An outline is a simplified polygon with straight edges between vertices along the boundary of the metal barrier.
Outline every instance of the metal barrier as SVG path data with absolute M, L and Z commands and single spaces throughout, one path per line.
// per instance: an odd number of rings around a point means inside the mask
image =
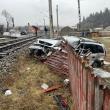
M 83 58 L 82 58 L 77 54 L 76 53 L 72 47 L 71 47 L 67 44 L 66 43 L 63 47 L 64 53 L 63 51 L 59 51 L 55 53 L 48 58 L 47 63 L 51 69 L 58 73 L 60 73 L 68 75 L 71 83 L 71 89 L 73 100 L 74 105 L 73 106 L 73 110 L 110 110 L 110 91 L 109 87 L 110 83 L 109 82 L 107 83 L 105 78 L 101 78 L 101 76 L 95 76 L 95 75 L 92 68 L 88 66 L 87 60 Z M 66 65 L 66 70 L 65 68 Z M 64 51 L 66 50 L 66 52 Z M 64 49 L 65 47 L 65 50 Z

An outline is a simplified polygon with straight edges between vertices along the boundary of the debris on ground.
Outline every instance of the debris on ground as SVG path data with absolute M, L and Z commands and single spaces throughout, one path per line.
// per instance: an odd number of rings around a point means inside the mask
M 9 96 L 12 95 L 12 91 L 10 90 L 6 90 L 5 92 L 5 96 Z
M 70 81 L 69 79 L 65 79 L 64 82 L 65 86 L 69 85 Z
M 46 84 L 44 82 L 41 86 L 41 88 L 43 88 L 45 90 L 49 88 L 50 87 Z
M 14 62 L 10 71 L 11 74 L 7 75 L 0 76 L 0 82 L 2 82 L 2 87 L 9 88 L 8 91 L 8 93 L 13 94 L 8 97 L 7 98 L 4 94 L 0 94 L 0 110 L 58 110 L 58 107 L 55 102 L 53 98 L 53 96 L 49 95 L 54 93 L 57 94 L 63 94 L 66 98 L 70 107 L 72 106 L 72 101 L 71 94 L 69 88 L 61 87 L 61 88 L 49 93 L 50 94 L 44 94 L 41 88 L 41 86 L 42 82 L 48 85 L 49 87 L 47 90 L 55 85 L 60 84 L 64 79 L 56 74 L 55 74 L 49 70 L 45 64 L 43 64 L 34 58 L 27 56 L 25 54 L 18 56 L 16 60 L 17 60 L 15 64 Z M 9 91 L 10 90 L 12 91 Z
M 31 69 L 28 67 L 27 70 L 28 71 Z
M 54 95 L 53 97 L 57 104 L 59 108 L 59 110 L 70 110 L 70 108 L 69 108 L 67 100 L 66 101 L 64 97 L 61 96 L 63 95 Z
M 64 86 L 61 85 L 57 85 L 53 86 L 44 90 L 43 93 L 47 93 L 52 92 L 59 89 L 60 88 Z

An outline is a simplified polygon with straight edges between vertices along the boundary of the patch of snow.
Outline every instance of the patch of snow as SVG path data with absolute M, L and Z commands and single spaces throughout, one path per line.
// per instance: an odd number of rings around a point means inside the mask
M 110 62 L 104 61 L 104 65 L 110 65 Z
M 7 96 L 12 95 L 12 91 L 10 90 L 6 90 L 5 92 L 5 96 Z
M 5 32 L 4 31 L 3 36 L 10 36 L 10 33 L 9 32 Z
M 93 69 L 93 70 L 95 77 L 98 76 L 102 78 L 110 78 L 110 73 L 102 69 L 96 68 Z

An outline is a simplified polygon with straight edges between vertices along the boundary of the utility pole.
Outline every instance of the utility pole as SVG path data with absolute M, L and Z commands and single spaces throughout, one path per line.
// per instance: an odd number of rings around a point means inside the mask
M 81 27 L 81 17 L 80 4 L 80 0 L 78 0 L 78 8 L 79 20 L 78 30 L 80 31 Z
M 54 37 L 53 25 L 53 21 L 52 8 L 52 0 L 49 0 L 49 13 L 50 25 L 50 38 Z
M 13 29 L 15 27 L 14 18 L 12 17 Z
M 44 29 L 45 27 L 45 19 L 43 19 L 44 23 Z
M 28 34 L 30 38 L 30 23 L 28 21 Z
M 44 23 L 44 34 L 46 37 L 46 31 L 45 30 L 46 26 L 45 23 L 45 19 L 43 19 Z
M 57 22 L 57 38 L 59 35 L 59 16 L 58 9 L 58 5 L 56 5 L 56 10 Z

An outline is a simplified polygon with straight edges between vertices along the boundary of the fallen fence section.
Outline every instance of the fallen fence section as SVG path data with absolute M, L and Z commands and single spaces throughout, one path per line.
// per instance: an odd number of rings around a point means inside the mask
M 46 63 L 50 68 L 52 70 L 57 73 L 67 75 L 69 75 L 68 64 L 67 57 L 67 53 L 66 52 L 58 51 L 54 53 L 47 59 Z
M 48 64 L 51 69 L 60 74 L 64 74 L 68 75 L 71 83 L 71 88 L 72 96 L 74 103 L 73 110 L 110 110 L 110 73 L 107 72 L 100 69 L 94 69 L 88 66 L 88 60 L 87 62 L 86 58 L 82 58 L 76 53 L 72 47 L 67 44 L 64 44 L 62 50 L 54 53 L 47 59 L 46 64 Z

